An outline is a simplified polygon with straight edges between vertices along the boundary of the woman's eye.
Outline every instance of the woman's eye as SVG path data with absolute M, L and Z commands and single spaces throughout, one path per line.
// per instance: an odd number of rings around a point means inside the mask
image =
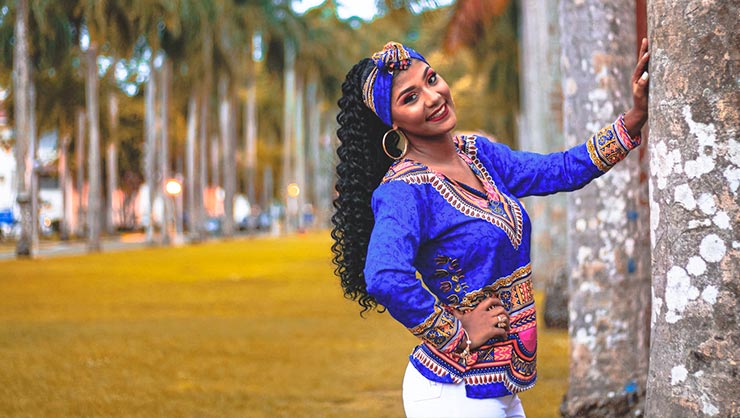
M 403 102 L 405 104 L 409 103 L 415 100 L 417 95 L 416 96 L 415 92 L 404 97 Z
M 437 75 L 436 73 L 432 73 L 429 78 L 429 81 L 427 81 L 431 84 L 435 84 L 437 81 Z

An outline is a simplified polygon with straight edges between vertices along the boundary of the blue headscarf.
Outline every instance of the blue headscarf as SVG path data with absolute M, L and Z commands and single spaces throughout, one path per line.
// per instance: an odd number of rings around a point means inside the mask
M 416 51 L 397 42 L 388 42 L 382 50 L 373 54 L 372 59 L 375 63 L 375 67 L 371 71 L 366 80 L 363 87 L 363 99 L 366 105 L 386 124 L 392 126 L 391 109 L 391 94 L 393 75 L 399 71 L 406 70 L 409 66 L 412 58 L 428 63 L 424 57 Z

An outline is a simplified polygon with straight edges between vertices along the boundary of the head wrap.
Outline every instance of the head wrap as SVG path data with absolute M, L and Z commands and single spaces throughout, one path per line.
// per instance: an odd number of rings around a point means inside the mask
M 409 66 L 412 58 L 425 62 L 427 62 L 423 56 L 414 50 L 397 42 L 388 42 L 381 51 L 374 53 L 372 59 L 375 63 L 375 67 L 373 68 L 365 81 L 363 88 L 363 99 L 368 108 L 372 110 L 384 123 L 390 126 L 392 125 L 391 110 L 391 96 L 392 82 L 394 74 L 399 71 L 406 70 Z

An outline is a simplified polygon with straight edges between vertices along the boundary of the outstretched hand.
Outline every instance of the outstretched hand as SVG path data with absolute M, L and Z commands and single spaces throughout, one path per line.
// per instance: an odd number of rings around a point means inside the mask
M 639 59 L 633 72 L 631 79 L 633 102 L 633 107 L 625 115 L 625 124 L 631 136 L 637 136 L 648 117 L 649 87 L 649 82 L 648 65 L 650 56 L 648 40 L 643 37 L 639 55 Z

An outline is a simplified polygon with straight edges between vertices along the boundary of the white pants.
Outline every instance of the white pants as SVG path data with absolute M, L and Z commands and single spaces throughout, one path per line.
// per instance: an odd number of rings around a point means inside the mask
M 431 381 L 419 373 L 413 365 L 409 363 L 406 370 L 403 382 L 403 399 L 405 412 L 408 418 L 430 418 L 434 417 L 443 418 L 525 418 L 524 411 L 520 400 L 516 394 L 497 398 L 477 399 L 466 397 L 465 384 L 441 383 Z

